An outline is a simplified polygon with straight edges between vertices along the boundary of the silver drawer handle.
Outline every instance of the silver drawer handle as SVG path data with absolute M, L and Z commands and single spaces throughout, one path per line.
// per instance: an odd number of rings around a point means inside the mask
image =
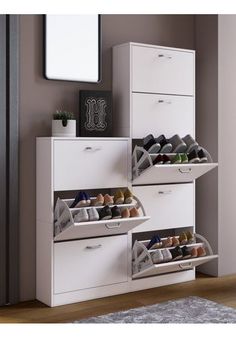
M 158 58 L 163 58 L 172 59 L 172 56 L 167 54 L 158 54 Z
M 165 100 L 159 99 L 158 102 L 158 104 L 165 103 L 167 104 L 171 104 L 172 103 L 171 100 Z
M 92 147 L 88 146 L 86 147 L 85 147 L 84 151 L 89 152 L 93 152 L 98 151 L 102 149 L 101 147 Z
M 105 224 L 106 228 L 110 229 L 117 228 L 118 228 L 122 225 L 119 223 L 114 223 L 116 224 L 112 224 L 108 225 L 110 224 Z
M 173 192 L 170 190 L 166 190 L 168 191 L 158 191 L 158 194 L 163 195 L 170 194 Z
M 183 169 L 179 169 L 179 172 L 183 174 L 187 174 L 191 173 L 192 170 L 193 169 L 189 168 L 185 170 Z
M 193 267 L 192 264 L 192 262 L 190 262 L 186 264 L 179 264 L 180 269 L 188 269 Z
M 103 247 L 101 246 L 103 245 L 100 244 L 96 245 L 86 246 L 86 249 L 97 249 Z

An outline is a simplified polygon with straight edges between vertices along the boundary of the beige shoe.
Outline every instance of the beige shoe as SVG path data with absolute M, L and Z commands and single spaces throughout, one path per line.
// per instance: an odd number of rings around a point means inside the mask
M 172 246 L 178 246 L 180 243 L 178 238 L 177 237 L 173 237 L 172 240 Z
M 121 211 L 121 214 L 122 218 L 129 218 L 130 216 L 130 212 L 128 208 L 127 207 L 125 208 Z
M 102 206 L 104 203 L 104 198 L 102 194 L 98 194 L 96 198 L 96 199 L 93 200 L 92 203 L 93 206 Z
M 117 204 L 123 204 L 124 202 L 124 193 L 120 190 L 116 191 L 116 192 L 114 196 L 114 203 Z
M 167 238 L 162 240 L 163 247 L 167 248 L 165 247 L 171 247 L 173 243 L 173 241 L 171 237 L 169 237 Z
M 140 215 L 138 209 L 135 207 L 134 207 L 129 210 L 130 214 L 130 217 L 139 217 Z
M 110 194 L 105 194 L 104 199 L 104 205 L 113 205 L 114 203 L 112 196 L 108 195 Z
M 193 234 L 189 231 L 187 231 L 186 234 L 188 240 L 188 244 L 196 243 L 196 238 L 195 240 L 194 234 Z
M 127 188 L 125 192 L 124 193 L 124 202 L 125 204 L 129 204 L 132 203 L 133 199 L 133 195 L 131 191 Z
M 179 241 L 181 245 L 186 245 L 188 242 L 187 236 L 185 232 L 182 232 L 179 236 Z

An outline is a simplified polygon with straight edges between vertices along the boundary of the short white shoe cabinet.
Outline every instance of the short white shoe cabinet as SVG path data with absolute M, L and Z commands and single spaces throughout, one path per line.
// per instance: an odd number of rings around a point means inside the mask
M 195 55 L 194 51 L 131 43 L 113 47 L 113 88 L 116 134 L 120 138 L 37 138 L 37 229 L 36 233 L 37 249 L 36 271 L 37 269 L 36 287 L 37 299 L 50 306 L 55 306 L 108 296 L 192 280 L 195 278 L 195 267 L 217 257 L 213 253 L 207 240 L 196 234 L 197 241 L 192 246 L 204 245 L 208 255 L 204 257 L 154 264 L 145 245 L 155 233 L 162 237 L 178 235 L 184 230 L 195 232 L 195 186 L 194 179 L 218 165 L 209 161 L 207 164 L 153 165 L 151 161 L 147 170 L 143 171 L 137 158 L 132 157 L 132 139 L 140 139 L 152 132 L 156 136 L 164 134 L 168 137 L 178 134 L 182 137 L 188 134 L 195 136 Z M 118 188 L 131 188 L 135 197 L 130 207 L 137 205 L 140 211 L 140 216 L 135 218 L 91 221 L 76 223 L 73 218 L 77 210 L 69 207 L 78 190 L 88 191 L 94 197 L 101 191 L 107 191 L 111 194 Z

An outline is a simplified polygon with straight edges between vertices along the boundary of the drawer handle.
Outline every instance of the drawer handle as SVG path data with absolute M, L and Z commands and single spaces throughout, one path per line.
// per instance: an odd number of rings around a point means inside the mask
M 172 59 L 172 56 L 167 54 L 158 54 L 158 58 L 163 58 Z
M 183 169 L 179 169 L 179 172 L 183 174 L 187 174 L 191 173 L 192 169 L 190 168 L 186 169 L 185 170 Z
M 100 244 L 96 245 L 86 246 L 86 249 L 97 249 L 103 247 L 101 246 L 103 245 Z
M 188 269 L 193 267 L 192 264 L 192 262 L 188 262 L 190 263 L 185 264 L 187 263 L 183 264 L 179 264 L 180 269 Z
M 166 103 L 167 104 L 171 104 L 172 103 L 171 100 L 164 100 L 160 99 L 159 101 L 158 99 L 158 104 Z
M 170 194 L 173 192 L 170 190 L 166 190 L 168 191 L 158 191 L 158 194 L 163 195 Z
M 110 229 L 117 228 L 118 228 L 122 225 L 120 223 L 117 223 L 113 224 L 105 224 L 106 228 Z
M 92 147 L 89 146 L 85 147 L 84 151 L 89 152 L 95 152 L 101 150 L 101 147 Z

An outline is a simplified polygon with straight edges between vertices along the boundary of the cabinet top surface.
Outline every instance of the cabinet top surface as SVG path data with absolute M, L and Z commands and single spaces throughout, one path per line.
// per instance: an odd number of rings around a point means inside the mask
M 67 140 L 84 141 L 127 141 L 131 139 L 127 137 L 36 137 L 37 140 L 62 140 L 66 141 Z
M 183 52 L 187 52 L 195 54 L 195 50 L 189 49 L 176 48 L 165 46 L 156 45 L 140 43 L 132 42 L 128 42 L 126 43 L 114 46 L 113 49 L 114 47 L 125 46 L 129 46 L 129 47 L 133 46 L 137 46 L 151 48 L 166 49 L 170 50 Z

